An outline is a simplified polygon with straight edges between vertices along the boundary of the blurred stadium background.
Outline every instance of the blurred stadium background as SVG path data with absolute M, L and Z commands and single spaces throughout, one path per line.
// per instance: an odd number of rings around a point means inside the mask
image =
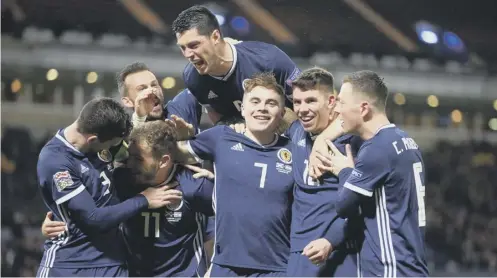
M 167 100 L 183 89 L 182 70 L 186 63 L 176 46 L 169 26 L 180 11 L 194 4 L 206 4 L 217 16 L 225 35 L 241 40 L 258 40 L 276 44 L 285 51 L 303 68 L 317 64 L 333 72 L 338 82 L 345 73 L 361 69 L 369 69 L 379 72 L 386 80 L 392 95 L 387 108 L 392 121 L 409 131 L 423 149 L 427 172 L 426 206 L 428 215 L 427 242 L 430 267 L 436 276 L 491 276 L 497 274 L 497 166 L 497 0 L 332 0 L 230 0 L 206 2 L 190 0 L 175 1 L 151 0 L 2 0 L 1 75 L 2 171 L 1 175 L 2 231 L 1 266 L 2 276 L 35 276 L 41 255 L 42 243 L 39 226 L 46 212 L 38 195 L 35 166 L 39 150 L 56 129 L 70 123 L 85 102 L 96 96 L 117 96 L 114 74 L 126 64 L 136 61 L 146 62 L 160 79 Z

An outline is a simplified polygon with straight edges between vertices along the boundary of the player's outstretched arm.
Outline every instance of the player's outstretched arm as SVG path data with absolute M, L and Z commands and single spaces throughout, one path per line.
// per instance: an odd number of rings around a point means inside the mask
M 197 159 L 194 154 L 190 151 L 191 148 L 188 142 L 189 141 L 178 141 L 177 143 L 177 147 L 175 151 L 175 159 L 177 163 L 186 164 L 195 164 L 200 162 L 202 161 L 197 161 Z
M 153 209 L 181 202 L 181 192 L 177 190 L 173 190 L 166 186 L 158 188 L 148 188 L 136 196 L 116 205 L 104 207 L 97 207 L 89 192 L 85 190 L 68 201 L 67 206 L 76 223 L 97 231 L 104 231 L 116 227 L 121 223 L 145 209 L 149 208 Z
M 190 140 L 186 141 L 181 141 L 177 142 L 177 147 L 175 152 L 176 156 L 175 158 L 176 162 L 184 164 L 192 164 L 201 163 L 205 160 L 215 160 L 215 155 L 217 143 L 219 142 L 224 133 L 226 128 L 229 129 L 228 127 L 222 126 L 215 126 L 200 133 Z

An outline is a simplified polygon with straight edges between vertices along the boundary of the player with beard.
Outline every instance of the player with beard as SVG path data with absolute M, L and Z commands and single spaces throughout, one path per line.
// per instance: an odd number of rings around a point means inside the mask
M 293 165 L 295 182 L 292 215 L 291 244 L 291 253 L 287 272 L 288 276 L 314 277 L 325 276 L 349 277 L 358 275 L 356 237 L 352 228 L 353 218 L 346 221 L 338 217 L 334 208 L 337 200 L 340 180 L 335 175 L 328 173 L 316 180 L 309 176 L 309 158 L 316 136 L 328 127 L 334 127 L 337 139 L 333 141 L 339 149 L 344 150 L 346 144 L 353 144 L 356 151 L 361 143 L 360 138 L 349 135 L 341 135 L 341 129 L 338 122 L 334 117 L 330 117 L 335 106 L 334 81 L 332 74 L 323 69 L 317 68 L 311 68 L 302 72 L 292 83 L 294 108 L 299 120 L 294 122 L 287 131 L 287 136 L 293 141 Z
M 190 140 L 178 143 L 180 158 L 183 162 L 192 163 L 206 159 L 213 161 L 215 172 L 215 185 L 214 200 L 216 217 L 215 236 L 215 249 L 211 273 L 211 277 L 238 276 L 285 276 L 290 248 L 289 239 L 293 182 L 291 144 L 288 139 L 275 133 L 285 112 L 284 107 L 284 91 L 271 73 L 260 73 L 245 82 L 245 93 L 243 98 L 242 113 L 245 119 L 247 128 L 243 134 L 225 126 L 216 126 L 200 133 Z
M 181 199 L 181 192 L 174 194 L 165 187 L 141 189 L 121 204 L 115 194 L 116 186 L 112 178 L 112 156 L 108 150 L 110 147 L 119 145 L 129 132 L 131 125 L 128 115 L 119 103 L 109 98 L 99 98 L 86 103 L 77 120 L 66 128 L 59 130 L 56 134 L 41 150 L 37 166 L 37 171 L 43 200 L 57 220 L 62 220 L 65 225 L 56 237 L 46 240 L 44 254 L 37 275 L 38 277 L 99 276 L 128 276 L 125 258 L 125 249 L 118 231 L 119 224 L 149 208 L 154 209 L 170 204 L 175 200 Z
M 164 121 L 152 121 L 143 124 L 133 129 L 129 138 L 128 156 L 126 168 L 116 168 L 113 174 L 113 178 L 118 185 L 116 192 L 120 199 L 127 200 L 137 192 L 146 188 L 175 183 L 179 184 L 175 189 L 182 192 L 183 199 L 181 203 L 158 210 L 146 210 L 123 223 L 122 230 L 128 251 L 127 262 L 131 276 L 184 277 L 203 276 L 207 270 L 207 261 L 203 248 L 203 232 L 206 220 L 204 215 L 213 215 L 212 204 L 213 183 L 203 178 L 193 178 L 193 172 L 173 163 L 172 148 L 176 143 L 176 131 Z M 56 236 L 58 231 L 54 227 L 48 225 L 56 223 L 45 222 L 42 228 L 43 233 L 47 236 Z

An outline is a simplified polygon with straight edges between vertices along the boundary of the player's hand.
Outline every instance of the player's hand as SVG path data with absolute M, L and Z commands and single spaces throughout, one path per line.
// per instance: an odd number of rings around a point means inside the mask
M 53 213 L 50 211 L 51 212 L 47 212 L 46 216 L 42 224 L 41 231 L 43 235 L 47 238 L 53 238 L 58 236 L 66 230 L 66 225 L 64 222 L 58 221 L 53 221 Z
M 192 177 L 196 179 L 204 177 L 210 180 L 214 180 L 214 174 L 210 171 L 206 169 L 197 166 L 191 165 L 184 165 L 185 167 L 186 168 L 191 170 L 195 172 L 194 176 Z
M 323 138 L 318 136 L 315 140 L 312 149 L 311 153 L 309 157 L 309 176 L 314 179 L 317 179 L 321 177 L 324 173 L 319 166 L 322 162 L 317 158 L 318 153 L 328 153 L 329 149 L 325 139 Z
M 171 119 L 167 119 L 165 120 L 166 122 L 174 127 L 176 131 L 178 136 L 177 140 L 181 141 L 189 139 L 195 135 L 195 130 L 192 124 L 191 124 L 187 122 L 182 118 L 176 115 L 171 115 Z
M 160 101 L 158 95 L 157 97 L 158 92 L 156 92 L 154 88 L 149 90 L 145 90 L 140 92 L 136 98 L 135 100 L 134 107 L 136 115 L 140 117 L 144 117 L 151 113 L 156 103 Z
M 330 172 L 338 176 L 341 170 L 345 168 L 354 168 L 354 161 L 350 145 L 348 143 L 346 146 L 346 155 L 342 154 L 331 141 L 328 141 L 328 144 L 332 152 L 333 153 L 318 153 L 317 156 L 319 160 L 320 160 L 322 164 L 318 166 L 321 170 Z
M 328 258 L 332 250 L 332 246 L 330 242 L 324 238 L 320 238 L 309 243 L 303 250 L 302 255 L 303 255 L 309 258 L 313 264 L 318 265 L 319 265 L 325 262 Z
M 177 182 L 176 184 L 161 186 L 163 187 L 150 187 L 140 193 L 145 196 L 149 204 L 148 208 L 153 209 L 160 208 L 165 206 L 172 207 L 177 207 L 181 203 L 182 199 L 182 193 L 180 190 L 172 189 L 177 186 Z
M 238 133 L 244 133 L 245 131 L 246 126 L 245 123 L 241 122 L 242 123 L 238 123 L 229 125 L 229 127 L 233 129 Z

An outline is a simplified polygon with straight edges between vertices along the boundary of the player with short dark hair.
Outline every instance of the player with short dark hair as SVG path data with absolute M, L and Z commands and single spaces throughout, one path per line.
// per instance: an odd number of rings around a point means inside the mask
M 212 203 L 213 183 L 205 178 L 197 179 L 193 177 L 193 172 L 181 166 L 174 163 L 174 154 L 172 150 L 176 149 L 176 130 L 163 121 L 151 121 L 134 128 L 129 138 L 129 155 L 126 168 L 116 169 L 115 179 L 123 181 L 117 192 L 122 199 L 128 199 L 138 192 L 150 186 L 158 186 L 176 181 L 179 185 L 175 188 L 183 193 L 183 202 L 175 207 L 168 206 L 164 209 L 153 209 L 147 210 L 127 220 L 123 226 L 124 239 L 128 248 L 128 265 L 133 276 L 180 277 L 203 276 L 207 270 L 207 259 L 204 250 L 204 230 L 206 225 L 207 217 L 213 215 Z
M 215 123 L 221 120 L 240 118 L 241 104 L 244 93 L 243 86 L 243 80 L 251 78 L 255 73 L 266 72 L 273 72 L 278 83 L 285 88 L 286 95 L 286 105 L 291 108 L 291 90 L 289 83 L 299 73 L 299 69 L 291 59 L 281 50 L 277 46 L 265 43 L 253 41 L 249 42 L 240 42 L 235 44 L 227 42 L 223 36 L 221 29 L 214 14 L 205 7 L 201 6 L 193 6 L 181 12 L 172 24 L 172 29 L 176 36 L 178 45 L 184 57 L 190 62 L 183 71 L 183 78 L 186 86 L 203 106 L 208 110 L 211 120 Z M 286 120 L 289 125 L 294 118 Z M 291 111 L 286 117 L 291 117 Z
M 349 277 L 358 275 L 357 264 L 357 238 L 353 230 L 357 228 L 356 219 L 350 219 L 346 221 L 338 217 L 334 207 L 338 197 L 339 181 L 336 175 L 328 173 L 323 175 L 321 179 L 315 180 L 309 176 L 309 158 L 316 136 L 330 126 L 337 125 L 335 117 L 330 117 L 335 106 L 334 79 L 331 73 L 321 68 L 313 68 L 302 71 L 292 83 L 294 109 L 299 119 L 292 124 L 285 134 L 293 141 L 293 161 L 294 177 L 296 185 L 294 189 L 294 202 L 292 211 L 291 252 L 286 276 L 309 277 Z M 361 142 L 360 138 L 349 135 L 342 135 L 338 128 L 334 142 L 342 151 L 346 144 L 354 144 L 357 150 Z
M 41 150 L 37 166 L 37 171 L 43 200 L 56 219 L 67 223 L 65 232 L 45 242 L 45 250 L 37 276 L 41 277 L 56 276 L 127 276 L 128 272 L 125 263 L 125 250 L 119 235 L 118 224 L 148 208 L 159 208 L 176 200 L 167 194 L 166 188 L 150 188 L 136 194 L 121 204 L 115 196 L 115 189 L 110 178 L 113 168 L 111 163 L 113 158 L 109 148 L 119 145 L 132 128 L 129 116 L 119 103 L 109 98 L 99 98 L 88 102 L 83 108 L 77 120 L 67 127 L 58 131 L 55 136 Z
M 346 181 L 340 192 L 336 208 L 339 216 L 346 217 L 354 213 L 360 208 L 365 225 L 364 234 L 365 238 L 361 251 L 361 268 L 364 276 L 383 276 L 387 277 L 406 276 L 428 276 L 422 228 L 426 226 L 424 203 L 425 188 L 424 183 L 425 171 L 422 156 L 418 146 L 408 134 L 391 123 L 386 116 L 385 106 L 388 90 L 382 78 L 372 71 L 359 71 L 345 77 L 339 95 L 336 110 L 340 115 L 344 132 L 357 134 L 365 141 L 359 151 L 355 162 L 349 150 L 346 156 L 342 154 L 330 143 L 334 155 L 325 155 L 324 161 L 328 169 Z
M 245 93 L 243 98 L 242 113 L 245 119 L 247 128 L 243 135 L 226 126 L 216 126 L 200 133 L 190 140 L 178 144 L 182 160 L 191 163 L 205 159 L 214 161 L 215 179 L 214 201 L 216 216 L 216 230 L 214 253 L 211 277 L 230 276 L 285 276 L 289 251 L 289 239 L 291 215 L 292 191 L 293 186 L 291 144 L 288 139 L 277 135 L 275 132 L 284 114 L 284 90 L 271 73 L 260 73 L 244 82 Z

